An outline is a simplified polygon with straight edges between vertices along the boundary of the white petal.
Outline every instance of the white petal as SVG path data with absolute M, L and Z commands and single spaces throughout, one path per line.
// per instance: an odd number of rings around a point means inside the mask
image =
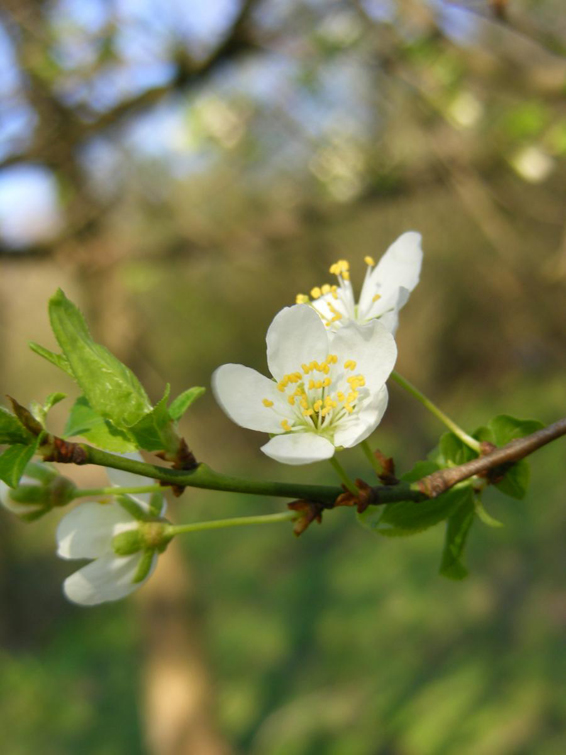
M 226 414 L 236 423 L 249 429 L 270 433 L 276 433 L 281 432 L 281 420 L 289 415 L 290 408 L 288 404 L 274 382 L 251 368 L 234 364 L 226 364 L 217 369 L 212 376 L 212 389 L 217 402 Z M 263 398 L 275 402 L 273 407 L 265 407 L 263 403 Z
M 142 487 L 157 484 L 156 480 L 144 476 L 140 476 L 130 472 L 107 467 L 106 471 L 112 485 L 118 487 Z M 151 496 L 149 492 L 144 494 L 136 494 L 131 496 L 148 512 Z M 145 461 L 137 451 L 128 453 L 118 454 L 122 457 L 142 462 Z
M 306 464 L 331 458 L 334 454 L 335 449 L 333 443 L 319 435 L 309 432 L 299 432 L 290 434 L 280 435 L 273 438 L 260 449 L 268 456 L 282 463 L 297 465 Z
M 367 387 L 372 394 L 376 393 L 386 381 L 394 367 L 397 356 L 397 348 L 393 336 L 379 321 L 375 320 L 361 326 L 351 321 L 332 336 L 331 347 L 338 357 L 337 366 L 341 366 L 345 361 L 353 359 L 356 363 L 356 367 L 351 375 L 364 375 Z
M 301 370 L 301 364 L 313 361 L 323 361 L 328 354 L 328 337 L 326 329 L 319 316 L 312 307 L 306 304 L 301 304 L 285 308 L 276 315 L 267 332 L 267 361 L 271 373 L 278 381 L 287 373 Z
M 143 554 L 139 552 L 131 556 L 121 557 L 110 554 L 99 558 L 76 572 L 65 580 L 63 587 L 66 597 L 74 603 L 91 606 L 107 601 L 114 601 L 127 596 L 139 587 L 151 575 L 157 560 L 157 554 L 154 555 L 152 566 L 146 578 L 140 582 L 134 582 L 138 566 Z
M 357 445 L 367 438 L 373 432 L 380 422 L 386 410 L 388 401 L 388 392 L 386 386 L 383 386 L 373 400 L 364 405 L 356 412 L 341 421 L 334 437 L 334 442 L 337 447 L 341 446 L 347 448 Z
M 135 528 L 137 524 L 136 520 L 117 503 L 102 504 L 93 502 L 87 502 L 81 504 L 64 516 L 61 520 L 57 529 L 56 537 L 58 545 L 57 553 L 60 557 L 68 559 L 85 558 L 95 558 L 110 551 L 112 538 L 121 532 Z
M 382 257 L 373 271 L 364 284 L 360 298 L 359 306 L 364 312 L 369 309 L 372 300 L 377 292 L 382 298 L 388 300 L 392 292 L 396 292 L 400 286 L 411 292 L 418 283 L 421 269 L 423 255 L 421 245 L 422 238 L 420 233 L 412 231 L 403 234 L 390 246 Z

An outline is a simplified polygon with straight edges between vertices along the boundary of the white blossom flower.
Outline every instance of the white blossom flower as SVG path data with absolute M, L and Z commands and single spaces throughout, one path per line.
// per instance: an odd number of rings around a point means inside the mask
M 308 303 L 316 310 L 328 328 L 334 332 L 352 320 L 362 325 L 377 319 L 391 332 L 395 334 L 398 324 L 398 313 L 405 304 L 419 280 L 422 261 L 421 237 L 419 233 L 411 231 L 403 234 L 391 245 L 376 266 L 373 257 L 364 257 L 368 267 L 358 303 L 356 302 L 350 280 L 349 263 L 345 260 L 340 260 L 329 268 L 331 273 L 337 276 L 338 284 L 317 286 L 312 289 L 309 296 L 304 294 L 297 295 L 296 303 Z
M 216 370 L 211 381 L 214 394 L 220 406 L 233 421 L 244 427 L 275 435 L 261 450 L 275 460 L 290 464 L 305 464 L 333 457 L 336 448 L 354 446 L 369 436 L 379 423 L 386 409 L 388 397 L 385 382 L 393 369 L 397 352 L 393 336 L 376 320 L 363 328 L 352 322 L 334 334 L 329 332 L 313 308 L 300 304 L 282 310 L 274 319 L 267 333 L 267 361 L 273 380 L 250 368 L 235 364 L 226 364 Z
M 65 580 L 63 587 L 66 597 L 73 602 L 82 605 L 94 605 L 107 601 L 118 600 L 130 594 L 149 578 L 157 562 L 157 550 L 140 549 L 128 555 L 117 555 L 112 544 L 115 537 L 131 531 L 133 536 L 140 526 L 139 515 L 163 515 L 166 503 L 160 493 L 159 510 L 155 510 L 152 494 L 146 493 L 120 497 L 111 503 L 88 502 L 82 503 L 70 512 L 60 521 L 57 531 L 58 555 L 66 559 L 93 559 L 90 563 L 75 572 Z M 112 484 L 119 487 L 150 486 L 154 481 L 128 472 L 107 468 L 107 472 Z M 130 458 L 142 460 L 138 454 L 124 454 Z
M 19 481 L 17 487 L 11 488 L 4 481 L 0 481 L 0 504 L 5 508 L 19 517 L 27 521 L 33 521 L 48 513 L 52 508 L 67 505 L 73 498 L 75 486 L 70 480 L 58 475 L 56 470 L 46 463 L 33 461 L 26 466 L 24 474 Z

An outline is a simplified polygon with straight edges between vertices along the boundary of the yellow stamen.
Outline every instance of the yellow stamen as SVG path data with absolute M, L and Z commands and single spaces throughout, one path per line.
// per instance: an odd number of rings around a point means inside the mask
M 344 367 L 347 369 L 349 369 L 353 370 L 356 368 L 356 364 L 358 364 L 353 360 L 348 360 L 344 363 Z
M 288 403 L 292 406 L 294 406 L 295 402 L 295 397 L 294 395 L 290 395 L 288 398 Z
M 319 287 L 315 287 L 311 290 L 310 294 L 314 299 L 318 299 L 322 295 L 322 291 Z
M 322 408 L 323 404 L 322 400 L 320 399 L 318 399 L 318 400 L 314 402 L 313 407 L 314 411 L 317 412 Z
M 281 421 L 281 426 L 286 432 L 290 432 L 292 428 L 291 427 L 287 419 L 283 419 L 285 420 Z
M 372 302 L 374 302 L 378 301 L 381 297 L 381 295 L 379 294 L 375 294 L 372 300 Z
M 364 262 L 369 266 L 374 266 L 375 264 L 374 258 L 368 255 L 364 257 Z
M 262 402 L 264 406 L 268 408 L 273 406 L 274 404 L 274 402 L 268 399 L 264 398 Z
M 314 414 L 313 409 L 309 409 L 311 408 L 303 410 L 303 416 L 311 416 Z
M 309 302 L 310 300 L 308 295 L 302 294 L 297 294 L 296 297 L 296 304 L 304 304 Z
M 328 377 L 322 381 L 322 387 L 326 387 L 330 386 L 331 382 L 331 379 Z
M 306 364 L 301 364 L 303 371 L 305 374 L 309 374 L 310 370 L 310 366 Z
M 325 295 L 331 292 L 331 286 L 328 284 L 324 284 L 321 288 L 322 295 Z
M 350 279 L 350 273 L 347 271 L 343 271 L 342 276 L 342 277 L 345 281 L 349 281 Z

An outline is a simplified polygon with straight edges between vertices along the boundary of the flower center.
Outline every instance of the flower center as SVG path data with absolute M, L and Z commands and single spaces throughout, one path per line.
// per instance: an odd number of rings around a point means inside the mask
M 355 360 L 347 359 L 342 363 L 335 354 L 330 354 L 323 362 L 313 361 L 301 364 L 301 369 L 287 374 L 277 383 L 277 389 L 285 395 L 289 410 L 284 411 L 269 399 L 264 398 L 262 402 L 266 410 L 274 411 L 282 417 L 280 424 L 284 433 L 298 430 L 314 431 L 321 434 L 332 435 L 338 423 L 358 409 L 361 401 L 368 395 L 365 378 L 362 374 L 354 374 L 357 366 Z

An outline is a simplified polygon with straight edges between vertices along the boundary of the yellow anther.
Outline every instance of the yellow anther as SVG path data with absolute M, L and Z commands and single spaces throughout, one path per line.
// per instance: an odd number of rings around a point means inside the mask
M 286 432 L 290 432 L 292 428 L 291 427 L 287 419 L 283 419 L 285 420 L 281 421 L 281 426 Z
M 345 395 L 343 392 L 339 391 L 336 393 L 337 397 L 340 402 L 344 402 L 345 400 Z
M 344 368 L 354 370 L 356 367 L 356 361 L 352 360 L 346 360 L 344 364 Z
M 323 404 L 322 400 L 320 399 L 318 399 L 318 400 L 314 402 L 313 407 L 314 411 L 317 412 L 322 408 Z
M 330 397 L 326 397 L 324 403 L 326 407 L 335 408 L 337 405 L 337 403 Z
M 301 406 L 303 409 L 307 409 L 308 407 L 308 402 L 306 398 L 302 398 L 300 402 Z
M 315 287 L 311 290 L 310 295 L 315 299 L 319 299 L 322 294 L 320 287 Z
M 378 301 L 381 297 L 381 295 L 379 294 L 375 294 L 373 298 L 372 297 L 372 302 L 374 302 Z
M 311 379 L 308 386 L 309 390 L 313 390 L 315 387 L 315 381 Z
M 338 287 L 337 285 L 333 285 L 331 288 L 331 293 L 334 299 L 336 300 L 338 299 L 338 295 L 337 293 Z
M 322 381 L 322 387 L 326 387 L 330 386 L 331 382 L 331 379 L 328 377 Z
M 268 408 L 273 406 L 274 404 L 274 402 L 268 399 L 264 398 L 262 402 L 264 406 Z
M 278 383 L 277 387 L 280 392 L 285 392 L 285 390 L 286 384 L 284 384 L 281 382 L 279 383 Z
M 309 409 L 311 408 L 303 410 L 303 416 L 311 416 L 314 414 L 313 409 Z
M 294 394 L 293 394 L 288 397 L 288 403 L 292 406 L 294 406 L 296 400 Z
M 346 400 L 347 403 L 351 403 L 355 401 L 358 398 L 359 394 L 358 392 L 354 390 L 348 394 L 348 396 Z
M 331 286 L 328 284 L 324 284 L 321 288 L 322 295 L 325 295 L 331 292 Z
M 342 273 L 342 277 L 345 281 L 349 281 L 350 279 L 350 273 L 347 271 L 343 271 Z
M 309 296 L 304 294 L 297 294 L 296 297 L 296 304 L 304 304 L 309 302 L 310 300 Z
M 345 404 L 345 408 L 349 414 L 353 412 L 353 408 L 347 403 Z
M 309 374 L 310 370 L 310 366 L 305 363 L 304 362 L 301 366 L 303 371 L 305 374 Z
M 326 361 L 328 364 L 332 364 L 332 363 L 336 364 L 338 359 L 337 355 L 333 354 L 329 354 L 331 355 L 328 355 Z
M 375 264 L 374 258 L 368 255 L 364 257 L 364 262 L 369 266 L 374 266 Z

